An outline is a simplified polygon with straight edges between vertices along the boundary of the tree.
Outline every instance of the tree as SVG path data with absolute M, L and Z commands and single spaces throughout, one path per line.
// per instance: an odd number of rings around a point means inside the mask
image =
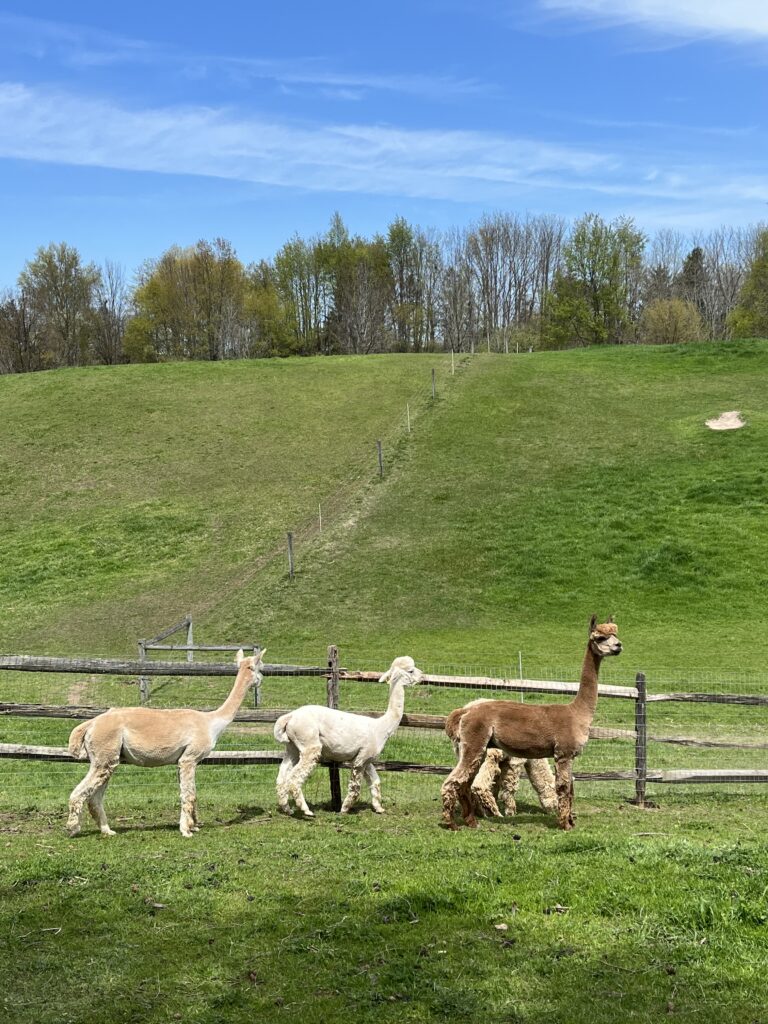
M 728 318 L 730 332 L 737 337 L 768 337 L 768 230 L 763 229 L 756 238 L 754 254 L 738 298 L 738 302 Z
M 101 272 L 94 293 L 95 305 L 93 311 L 93 354 L 97 362 L 109 365 L 120 363 L 123 359 L 123 342 L 129 309 L 129 291 L 126 283 L 124 270 L 120 265 L 107 260 Z
M 0 304 L 0 373 L 19 373 L 43 369 L 45 365 L 43 357 L 37 312 L 26 291 L 21 289 L 15 294 L 9 293 Z
M 71 366 L 82 365 L 90 361 L 90 345 L 93 321 L 92 316 L 94 293 L 100 281 L 100 271 L 92 264 L 83 265 L 78 250 L 62 242 L 39 248 L 34 259 L 27 262 L 19 277 L 19 288 L 28 298 L 39 318 L 44 339 L 45 361 L 54 366 Z
M 697 309 L 692 303 L 678 298 L 659 299 L 649 304 L 644 308 L 640 325 L 641 339 L 649 343 L 670 344 L 700 340 L 703 333 L 703 325 Z
M 563 267 L 556 277 L 549 305 L 547 331 L 549 343 L 554 345 L 620 343 L 629 339 L 639 306 L 644 236 L 628 218 L 621 218 L 607 225 L 598 214 L 589 214 L 577 221 L 570 238 L 563 248 Z

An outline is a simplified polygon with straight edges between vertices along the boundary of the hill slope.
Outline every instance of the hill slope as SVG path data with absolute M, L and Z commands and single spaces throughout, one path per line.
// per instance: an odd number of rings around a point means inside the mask
M 763 668 L 768 496 L 765 472 L 768 346 L 757 342 L 672 349 L 608 349 L 507 357 L 477 357 L 449 382 L 447 361 L 412 357 L 96 369 L 0 380 L 3 451 L 1 510 L 8 540 L 0 575 L 5 641 L 34 650 L 129 651 L 134 641 L 193 609 L 200 639 L 263 637 L 277 657 L 318 659 L 328 641 L 340 644 L 346 661 L 384 660 L 407 649 L 429 665 L 489 668 L 515 665 L 522 649 L 528 674 L 578 665 L 588 613 L 616 613 L 628 651 L 618 674 L 644 669 L 732 673 Z M 322 534 L 297 543 L 297 578 L 287 581 L 284 553 L 264 566 L 257 561 L 332 493 L 338 500 Z M 404 403 L 428 400 L 430 366 L 439 365 L 439 399 L 408 437 L 404 430 Z M 703 420 L 735 407 L 746 416 L 746 429 L 723 433 L 708 432 Z M 377 480 L 373 441 L 389 431 L 385 480 Z

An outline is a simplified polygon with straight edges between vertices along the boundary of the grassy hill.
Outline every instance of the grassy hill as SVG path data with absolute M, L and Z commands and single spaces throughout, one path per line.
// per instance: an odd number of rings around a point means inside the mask
M 411 356 L 87 369 L 0 379 L 0 513 L 5 539 L 0 581 L 4 647 L 39 651 L 130 652 L 137 636 L 150 635 L 192 609 L 198 639 L 263 639 L 277 658 L 318 658 L 329 641 L 339 643 L 346 662 L 383 661 L 406 649 L 432 667 L 514 667 L 521 649 L 527 674 L 577 667 L 588 613 L 616 614 L 627 652 L 616 672 L 730 673 L 762 671 L 766 657 L 759 626 L 765 615 L 768 552 L 766 468 L 768 345 L 759 342 L 673 348 L 606 349 L 508 357 L 478 356 L 451 375 L 447 359 Z M 323 502 L 325 530 L 296 537 L 297 577 L 287 581 L 284 531 L 309 526 Z M 715 434 L 703 420 L 734 407 L 748 420 L 744 430 Z M 378 480 L 374 443 L 385 437 L 386 475 Z M 430 401 L 430 370 L 437 366 L 438 400 Z M 405 403 L 410 403 L 414 430 L 406 434 Z

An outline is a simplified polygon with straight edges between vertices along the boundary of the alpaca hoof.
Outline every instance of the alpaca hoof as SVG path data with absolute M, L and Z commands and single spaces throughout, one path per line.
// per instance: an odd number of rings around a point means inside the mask
M 382 807 L 373 807 L 373 811 L 378 814 L 384 814 L 386 810 Z
M 289 805 L 278 805 L 278 812 L 285 815 L 291 816 L 292 812 Z
M 114 836 L 118 834 L 115 831 L 108 827 L 100 829 L 102 835 L 107 836 Z
M 67 830 L 69 838 L 74 838 L 80 834 L 80 827 L 74 827 Z
M 473 818 L 466 821 L 465 823 L 468 828 L 476 829 L 478 827 L 478 823 L 477 819 Z
M 180 830 L 180 834 L 185 838 L 191 838 L 195 835 L 194 834 L 191 830 Z
M 315 818 L 315 813 L 308 809 L 301 812 L 304 818 Z M 346 813 L 343 810 L 342 813 Z
M 456 822 L 453 821 L 449 822 L 440 822 L 441 827 L 447 830 L 452 831 L 460 831 L 460 826 Z

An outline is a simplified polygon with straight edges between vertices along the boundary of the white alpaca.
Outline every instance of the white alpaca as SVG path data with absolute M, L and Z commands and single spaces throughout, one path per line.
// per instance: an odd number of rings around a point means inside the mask
M 345 712 L 318 705 L 307 705 L 281 716 L 274 725 L 274 736 L 277 741 L 286 744 L 286 751 L 278 773 L 276 788 L 279 808 L 283 813 L 291 814 L 289 799 L 293 798 L 298 810 L 308 817 L 314 816 L 303 795 L 302 786 L 321 759 L 351 764 L 349 787 L 340 813 L 347 813 L 359 798 L 363 776 L 370 786 L 372 806 L 375 812 L 382 813 L 380 778 L 372 762 L 381 752 L 388 738 L 396 731 L 404 712 L 404 687 L 420 682 L 423 676 L 411 657 L 401 657 L 394 660 L 388 671 L 380 677 L 380 682 L 389 681 L 389 700 L 386 712 L 377 718 Z
M 69 737 L 69 753 L 78 760 L 91 759 L 90 771 L 70 795 L 67 827 L 71 837 L 79 834 L 85 802 L 103 835 L 116 835 L 109 827 L 103 805 L 104 790 L 120 762 L 147 767 L 178 764 L 181 799 L 180 832 L 188 838 L 200 827 L 197 811 L 195 777 L 196 765 L 210 753 L 224 729 L 231 723 L 248 690 L 261 682 L 260 666 L 265 650 L 248 659 L 240 649 L 236 657 L 238 671 L 233 688 L 224 703 L 214 711 L 206 712 L 189 709 L 157 709 L 142 707 L 113 708 L 77 726 Z

